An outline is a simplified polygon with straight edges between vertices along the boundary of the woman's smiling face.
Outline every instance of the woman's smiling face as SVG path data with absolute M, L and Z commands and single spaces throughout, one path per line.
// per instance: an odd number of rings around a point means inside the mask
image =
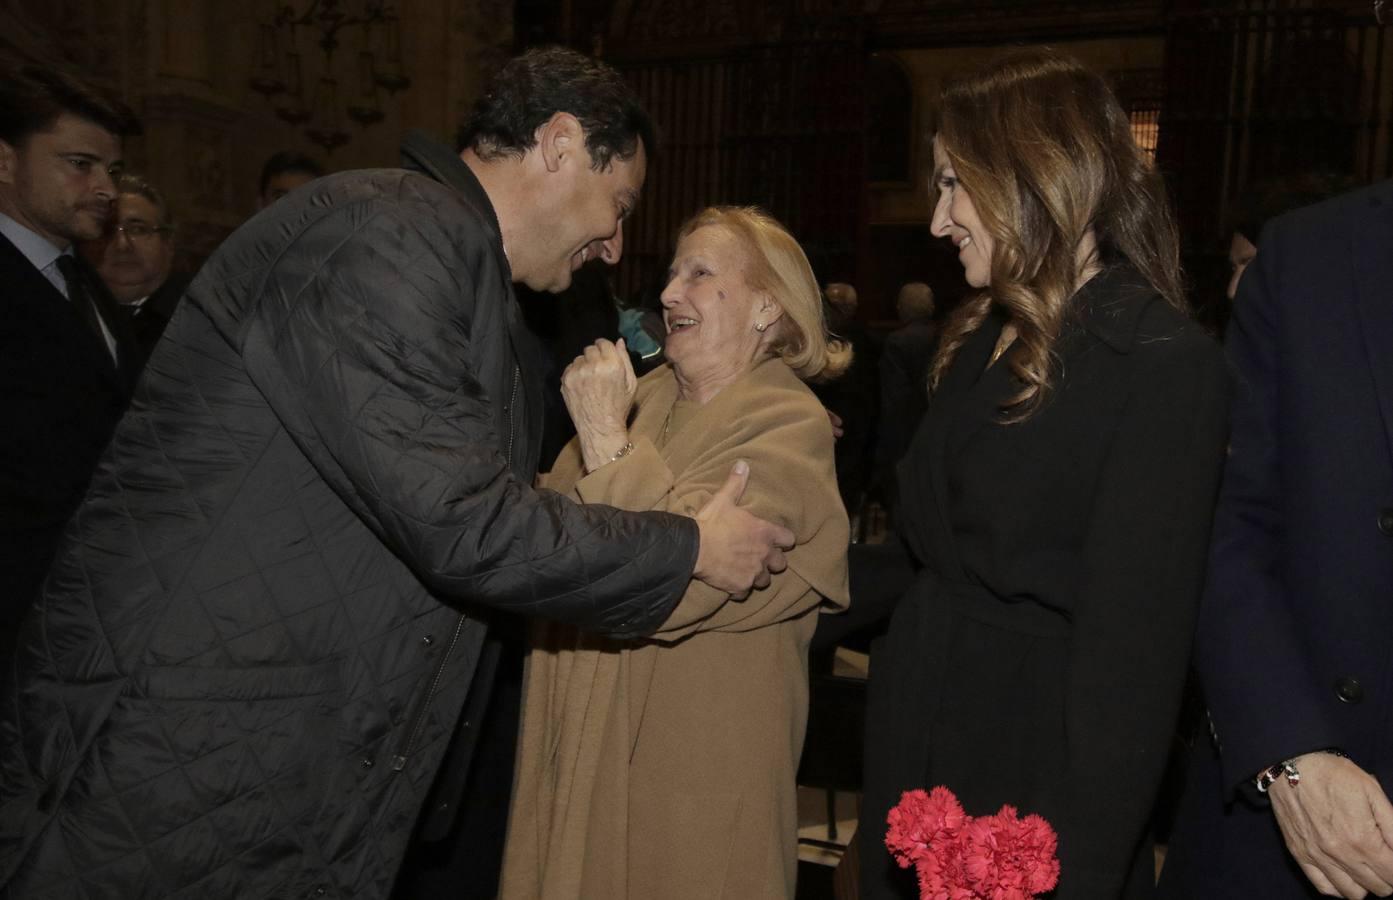
M 701 382 L 735 377 L 750 367 L 758 356 L 761 333 L 756 330 L 759 296 L 745 280 L 746 257 L 736 238 L 727 228 L 706 225 L 680 239 L 669 274 L 669 281 L 661 296 L 667 333 L 664 352 L 684 380 Z
M 981 223 L 970 196 L 958 181 L 951 162 L 936 137 L 933 143 L 935 172 L 934 181 L 938 195 L 931 221 L 931 232 L 935 237 L 948 237 L 959 251 L 959 261 L 963 265 L 966 281 L 974 287 L 982 288 L 990 285 L 993 241 Z

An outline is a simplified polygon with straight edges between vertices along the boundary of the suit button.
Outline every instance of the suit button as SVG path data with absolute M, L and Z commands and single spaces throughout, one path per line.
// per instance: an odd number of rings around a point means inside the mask
M 1393 508 L 1386 508 L 1380 511 L 1377 522 L 1379 530 L 1385 535 L 1393 537 Z
M 1351 704 L 1356 704 L 1361 702 L 1364 696 L 1364 690 L 1358 679 L 1351 676 L 1342 676 L 1336 680 L 1334 688 L 1336 696 L 1343 702 Z

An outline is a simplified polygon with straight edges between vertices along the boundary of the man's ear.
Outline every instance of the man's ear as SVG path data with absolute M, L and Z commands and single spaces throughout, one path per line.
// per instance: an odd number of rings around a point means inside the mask
M 15 147 L 6 141 L 0 139 L 0 184 L 12 185 L 16 183 L 18 166 L 18 153 Z
M 538 148 L 547 170 L 551 172 L 557 171 L 565 161 L 570 161 L 584 145 L 584 132 L 580 122 L 574 115 L 566 112 L 557 112 L 537 130 Z

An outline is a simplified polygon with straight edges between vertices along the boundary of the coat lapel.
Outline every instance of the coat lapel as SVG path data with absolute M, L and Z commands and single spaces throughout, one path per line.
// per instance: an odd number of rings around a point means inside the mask
M 1091 352 L 1101 344 L 1118 353 L 1131 353 L 1141 317 L 1150 302 L 1164 302 L 1130 264 L 1108 266 L 1087 283 L 1069 302 L 1069 311 L 1054 349 L 1056 364 L 1052 377 L 1054 388 L 1059 389 L 1071 364 L 1082 353 Z M 952 429 L 946 451 L 949 460 L 962 451 L 984 425 L 999 423 L 1001 406 L 1017 387 L 1008 364 L 1002 359 L 987 369 L 986 362 L 1004 324 L 1004 319 L 995 317 L 989 341 L 975 350 L 982 356 L 973 364 L 980 375 L 968 390 L 962 413 Z
M 1393 453 L 1393 254 L 1393 188 L 1372 194 L 1369 200 L 1369 215 L 1357 218 L 1351 230 L 1351 251 L 1356 293 L 1355 302 L 1378 399 L 1379 406 L 1390 449 Z
M 948 464 L 952 449 L 990 418 L 996 402 L 990 394 L 995 373 L 985 368 L 1003 326 L 1003 318 L 994 312 L 967 340 L 931 398 L 919 432 L 899 468 L 903 496 L 917 506 L 927 497 L 931 498 L 933 527 L 909 530 L 910 543 L 921 562 L 935 561 L 935 567 L 943 574 L 961 574 L 961 564 L 954 543 L 948 485 Z
M 113 361 L 104 340 L 96 344 L 104 361 L 108 364 L 105 370 L 127 396 L 132 392 L 140 366 L 134 338 L 126 315 L 93 268 L 84 260 L 79 257 L 77 261 L 80 271 L 95 305 L 114 341 L 116 357 Z
M 1016 385 L 1006 360 L 987 365 L 1006 320 L 1004 314 L 995 310 L 968 340 L 931 400 L 921 431 L 898 470 L 906 498 L 932 496 L 937 527 L 910 537 L 916 553 L 928 553 L 948 566 L 939 572 L 963 574 L 954 542 L 948 485 L 950 467 L 986 426 L 999 423 L 1001 407 Z M 1119 354 L 1131 352 L 1143 311 L 1150 302 L 1163 302 L 1130 265 L 1111 265 L 1093 279 L 1070 301 L 1071 309 L 1056 347 L 1059 363 L 1058 379 L 1076 356 L 1104 344 Z M 1012 431 L 1002 439 L 1013 440 L 1018 432 Z

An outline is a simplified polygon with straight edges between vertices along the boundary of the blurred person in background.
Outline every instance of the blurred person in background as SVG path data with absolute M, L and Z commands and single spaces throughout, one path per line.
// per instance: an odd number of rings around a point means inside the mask
M 912 282 L 902 286 L 897 297 L 897 315 L 902 324 L 884 337 L 879 364 L 880 410 L 875 459 L 875 474 L 880 486 L 880 494 L 893 520 L 897 491 L 894 469 L 908 447 L 929 402 L 928 373 L 938 330 L 933 319 L 935 307 L 933 290 L 924 282 Z
M 117 194 L 113 214 L 102 237 L 83 244 L 82 252 L 90 261 L 118 304 L 127 321 L 140 356 L 139 362 L 142 367 L 166 326 L 187 283 L 187 279 L 171 277 L 175 255 L 174 226 L 164 195 L 143 176 L 124 172 L 116 181 Z
M 301 153 L 290 151 L 280 151 L 270 156 L 263 165 L 258 184 L 257 210 L 263 209 L 298 188 L 325 175 L 325 169 L 318 161 Z

